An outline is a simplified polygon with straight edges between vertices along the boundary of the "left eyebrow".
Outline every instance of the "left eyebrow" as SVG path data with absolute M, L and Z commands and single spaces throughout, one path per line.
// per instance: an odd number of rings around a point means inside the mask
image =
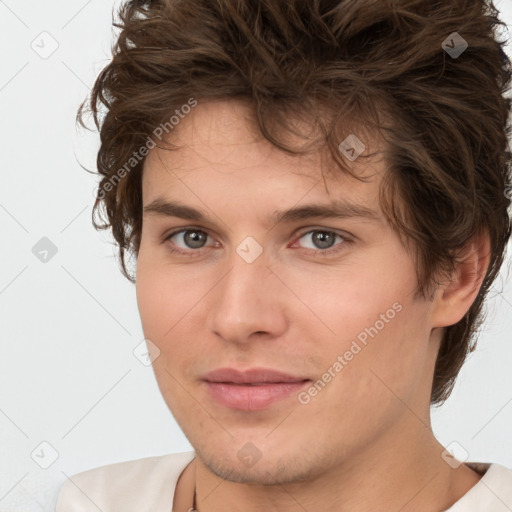
M 328 204 L 311 204 L 285 210 L 276 210 L 269 216 L 269 220 L 274 223 L 287 223 L 314 218 L 329 218 L 333 219 L 362 218 L 378 222 L 382 221 L 381 216 L 374 210 L 365 206 L 349 202 L 345 200 L 338 200 Z M 144 214 L 153 214 L 161 216 L 177 217 L 188 220 L 208 222 L 213 222 L 207 214 L 200 210 L 183 204 L 177 201 L 169 201 L 159 198 L 146 205 L 143 209 Z
M 345 200 L 337 200 L 328 205 L 320 204 L 311 204 L 287 210 L 275 211 L 270 218 L 273 222 L 277 223 L 281 222 L 285 223 L 300 220 L 306 220 L 312 218 L 322 218 L 343 219 L 356 217 L 380 222 L 382 217 L 374 210 L 365 206 L 349 202 Z

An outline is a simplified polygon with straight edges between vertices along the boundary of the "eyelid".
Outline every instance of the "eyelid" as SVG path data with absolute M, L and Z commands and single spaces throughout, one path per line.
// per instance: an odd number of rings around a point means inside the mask
M 344 238 L 351 239 L 355 239 L 356 237 L 348 232 L 344 231 L 334 228 L 323 226 L 319 226 L 313 225 L 299 228 L 290 236 L 295 237 L 300 237 L 312 231 L 323 231 L 336 233 Z M 180 232 L 190 230 L 195 230 L 204 232 L 210 237 L 209 229 L 203 227 L 197 226 L 185 226 L 177 228 L 163 235 L 164 240 L 169 238 L 171 236 Z
M 304 231 L 300 231 L 296 234 L 294 236 L 299 238 L 313 231 L 320 231 L 332 233 L 336 234 L 340 236 L 346 240 L 355 240 L 356 237 L 345 231 L 340 230 L 336 228 L 332 228 L 319 226 L 312 226 L 314 227 L 300 228 L 300 230 L 304 229 Z
M 333 234 L 342 239 L 342 241 L 334 244 L 333 246 L 323 249 L 308 248 L 302 247 L 297 247 L 298 250 L 305 251 L 310 254 L 318 255 L 327 257 L 331 255 L 336 255 L 342 252 L 346 245 L 350 245 L 354 243 L 354 237 L 347 236 L 345 233 L 338 232 L 338 230 L 322 227 L 312 227 L 314 228 L 309 228 L 304 231 L 300 232 L 294 237 L 294 241 L 292 243 L 292 247 L 296 246 L 301 238 L 314 232 L 324 232 Z
M 318 226 L 310 226 L 297 229 L 292 236 L 294 241 L 291 243 L 294 244 L 305 235 L 315 231 L 332 233 L 341 237 L 345 243 L 341 244 L 336 244 L 332 247 L 324 249 L 312 249 L 299 247 L 299 249 L 321 253 L 328 253 L 331 251 L 335 251 L 334 247 L 338 245 L 343 245 L 353 243 L 356 238 L 352 235 L 333 228 Z M 197 226 L 184 226 L 170 231 L 163 236 L 163 243 L 168 242 L 173 236 L 186 231 L 195 231 L 193 230 L 204 232 L 208 237 L 213 238 L 210 234 L 208 229 Z M 204 246 L 197 249 L 184 249 L 179 247 L 174 251 L 185 253 L 197 252 L 209 246 Z
M 169 232 L 164 234 L 162 241 L 164 243 L 168 241 L 172 237 L 180 233 L 188 231 L 200 231 L 205 233 L 208 237 L 213 239 L 209 232 L 209 230 L 198 226 L 185 226 L 183 227 L 177 228 Z M 194 250 L 197 252 L 202 248 Z M 189 249 L 190 251 L 194 251 L 193 249 Z M 182 250 L 184 249 L 179 248 Z

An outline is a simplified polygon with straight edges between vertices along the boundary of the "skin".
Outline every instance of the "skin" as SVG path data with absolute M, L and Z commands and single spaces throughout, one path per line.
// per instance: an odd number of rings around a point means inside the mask
M 198 511 L 295 511 L 304 510 L 432 512 L 445 510 L 476 484 L 480 476 L 464 464 L 453 470 L 441 457 L 443 450 L 431 431 L 429 402 L 435 361 L 444 327 L 458 322 L 473 303 L 488 264 L 489 241 L 484 236 L 469 243 L 465 260 L 439 287 L 432 301 L 417 297 L 415 261 L 381 214 L 378 198 L 379 183 L 386 169 L 384 159 L 351 164 L 356 171 L 372 177 L 364 184 L 339 171 L 328 175 L 325 188 L 319 168 L 327 162 L 319 150 L 299 157 L 284 153 L 257 134 L 248 107 L 239 101 L 201 102 L 170 134 L 176 151 L 150 150 L 144 165 L 142 184 L 144 207 L 158 198 L 172 200 L 203 210 L 211 219 L 203 223 L 145 212 L 137 264 L 137 299 L 144 333 L 161 351 L 152 364 L 164 399 L 197 454 L 181 476 L 172 509 L 187 511 L 196 485 Z M 356 356 L 307 404 L 300 403 L 295 394 L 260 411 L 235 411 L 213 401 L 200 377 L 219 367 L 267 367 L 316 381 L 348 350 L 358 335 L 398 302 L 402 308 Z M 327 204 L 340 197 L 373 209 L 380 218 L 311 219 L 274 224 L 268 218 L 273 211 L 311 203 Z M 263 254 L 249 264 L 235 252 L 238 245 L 250 235 L 263 247 Z M 250 468 L 242 464 L 236 454 L 249 441 L 262 457 Z M 180 228 L 200 230 L 207 236 L 202 247 L 192 245 L 182 232 L 165 241 L 166 236 Z M 314 230 L 339 234 L 328 249 L 315 243 Z

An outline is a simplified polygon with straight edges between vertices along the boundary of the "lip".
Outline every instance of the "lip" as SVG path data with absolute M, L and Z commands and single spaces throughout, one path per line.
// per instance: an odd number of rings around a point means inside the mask
M 262 410 L 276 402 L 282 400 L 299 391 L 309 383 L 311 379 L 301 376 L 296 376 L 266 368 L 254 368 L 242 371 L 231 368 L 221 368 L 208 373 L 203 378 L 209 393 L 218 403 L 232 409 L 248 411 Z
M 247 384 L 278 383 L 294 383 L 309 380 L 306 376 L 295 376 L 282 372 L 266 368 L 252 368 L 245 370 L 239 370 L 232 368 L 221 368 L 210 372 L 203 377 L 203 380 L 220 383 Z

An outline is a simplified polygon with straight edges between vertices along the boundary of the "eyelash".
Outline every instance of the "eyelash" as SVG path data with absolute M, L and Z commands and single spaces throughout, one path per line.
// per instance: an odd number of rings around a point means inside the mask
M 310 233 L 319 232 L 333 234 L 340 237 L 344 243 L 335 245 L 334 247 L 353 244 L 353 240 L 335 231 L 324 229 L 311 229 L 301 233 L 297 236 L 297 240 Z M 185 228 L 181 228 L 172 232 L 164 237 L 163 243 L 170 241 L 171 238 L 177 234 L 189 231 L 199 231 L 209 236 L 206 230 L 193 227 L 187 227 Z M 169 249 L 171 253 L 192 257 L 191 253 L 197 253 L 206 247 L 195 249 L 184 250 L 180 248 L 173 248 Z M 341 252 L 344 249 L 327 248 L 329 249 L 305 249 L 305 250 L 314 254 L 328 255 L 328 254 Z

